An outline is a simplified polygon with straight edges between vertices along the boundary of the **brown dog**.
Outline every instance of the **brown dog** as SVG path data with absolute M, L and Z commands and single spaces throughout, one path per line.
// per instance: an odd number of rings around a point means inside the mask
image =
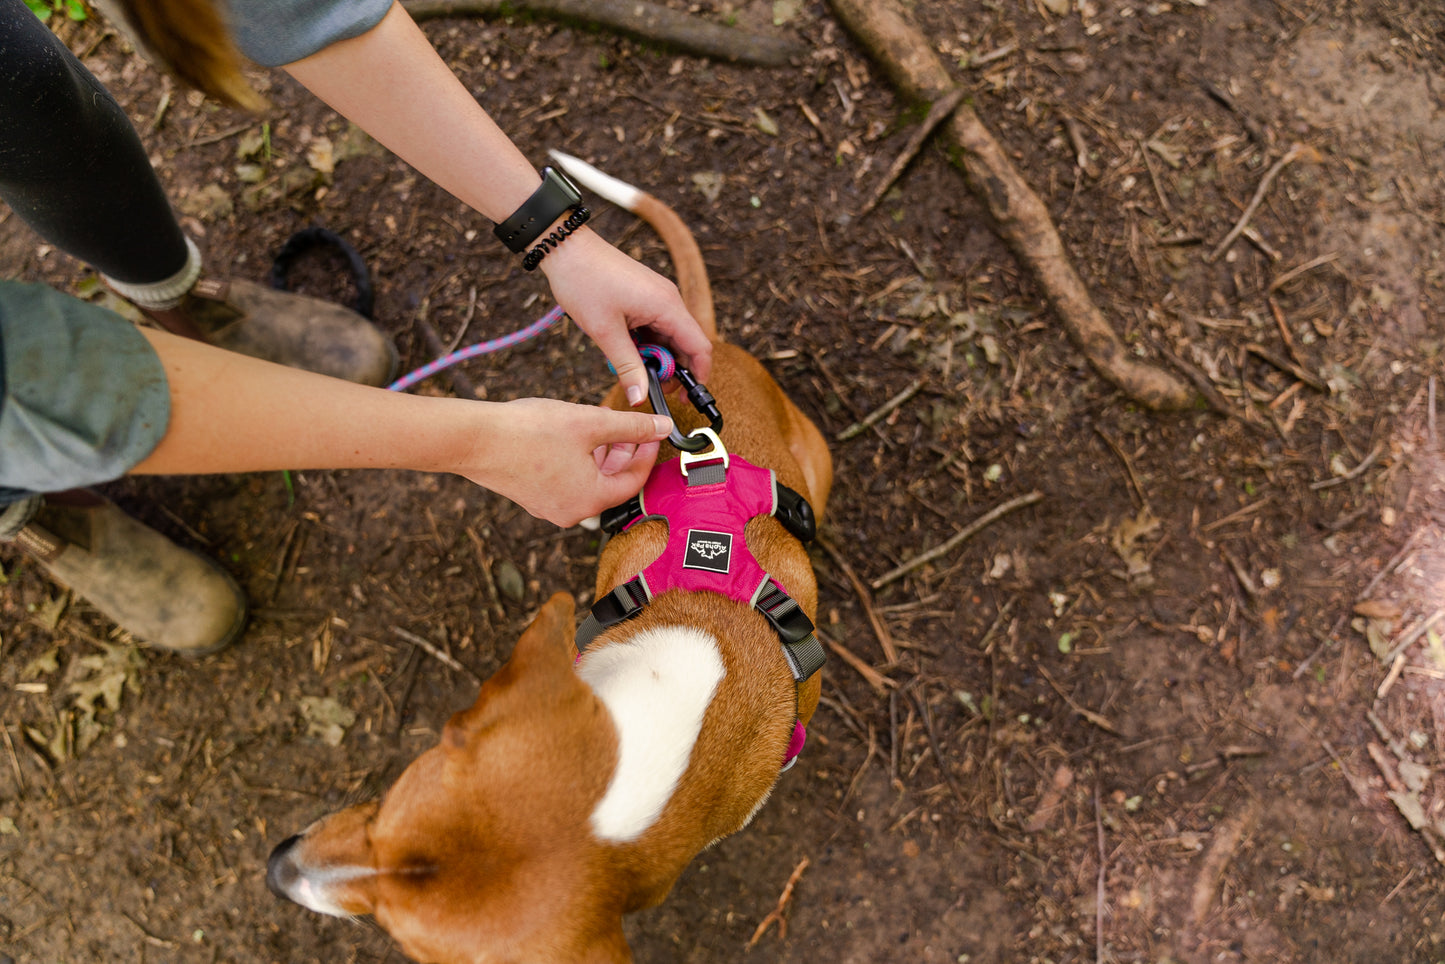
M 617 516 L 629 525 L 601 551 L 594 608 L 574 642 L 574 602 L 566 593 L 553 595 L 520 639 L 509 662 L 482 687 L 474 706 L 450 719 L 437 746 L 412 763 L 382 800 L 332 814 L 275 848 L 267 878 L 275 892 L 319 912 L 342 916 L 370 914 L 414 959 L 435 964 L 498 962 L 626 962 L 632 958 L 621 929 L 621 915 L 659 903 L 697 852 L 746 825 L 765 800 L 818 701 L 821 653 L 810 631 L 818 600 L 815 579 L 803 541 L 808 503 L 820 518 L 833 478 L 825 440 L 754 358 L 735 346 L 718 342 L 709 386 L 725 419 L 718 446 L 681 459 L 666 445 L 637 511 Z M 559 155 L 579 181 L 648 220 L 667 242 L 688 307 L 717 342 L 706 272 L 691 233 L 659 200 Z M 683 402 L 672 407 L 680 432 L 690 432 L 707 421 Z M 618 390 L 603 404 L 626 407 Z

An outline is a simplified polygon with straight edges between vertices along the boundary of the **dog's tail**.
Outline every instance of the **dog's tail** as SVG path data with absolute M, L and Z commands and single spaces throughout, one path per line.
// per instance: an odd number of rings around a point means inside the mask
M 709 338 L 717 340 L 717 333 L 714 308 L 710 285 L 700 250 L 692 233 L 676 212 L 660 200 L 641 189 L 620 180 L 575 157 L 553 149 L 550 156 L 577 182 L 600 197 L 635 214 L 651 225 L 663 240 L 674 263 L 678 286 L 685 304 Z

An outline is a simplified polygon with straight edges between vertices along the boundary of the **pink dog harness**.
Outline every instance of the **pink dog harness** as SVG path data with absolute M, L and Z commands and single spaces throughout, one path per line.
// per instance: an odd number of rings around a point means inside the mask
M 762 568 L 746 546 L 744 531 L 749 520 L 760 515 L 775 515 L 792 534 L 806 542 L 815 530 L 811 509 L 799 494 L 777 482 L 775 473 L 724 452 L 720 461 L 709 461 L 716 453 L 700 457 L 684 455 L 678 472 L 668 463 L 655 467 L 639 496 L 604 516 L 603 525 L 611 532 L 623 531 L 643 519 L 661 519 L 668 524 L 668 542 L 662 553 L 637 576 L 600 598 L 578 629 L 576 639 L 579 652 L 604 629 L 637 615 L 653 597 L 671 589 L 716 592 L 759 610 L 780 637 L 782 649 L 796 683 L 807 681 L 823 664 L 825 657 L 810 620 L 784 588 Z M 801 721 L 796 722 L 783 767 L 791 767 L 807 736 Z

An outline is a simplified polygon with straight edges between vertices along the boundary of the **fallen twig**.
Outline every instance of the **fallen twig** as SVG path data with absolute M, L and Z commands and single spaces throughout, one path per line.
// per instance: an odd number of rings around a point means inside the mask
M 1267 288 L 1267 293 L 1272 293 L 1297 277 L 1317 267 L 1337 260 L 1339 256 L 1337 252 L 1328 252 L 1285 272 L 1273 280 Z
M 1021 177 L 1008 155 L 969 104 L 961 103 L 949 117 L 947 130 L 956 149 L 951 159 L 963 172 L 966 182 L 986 207 L 996 229 L 1022 263 L 1030 269 L 1076 347 L 1102 377 L 1139 402 L 1152 409 L 1181 409 L 1193 405 L 1196 396 L 1185 383 L 1161 368 L 1138 360 L 1097 308 L 1064 249 L 1046 205 Z M 897 0 L 830 0 L 831 7 L 845 27 L 862 43 L 906 97 L 932 102 L 957 85 L 922 29 L 910 21 Z
M 873 426 L 909 400 L 922 388 L 924 381 L 921 377 L 859 421 L 839 432 L 834 438 L 840 442 L 847 441 Z
M 1397 760 L 1390 759 L 1379 744 L 1372 742 L 1367 745 L 1367 749 L 1387 787 L 1386 795 L 1409 825 L 1415 830 L 1430 849 L 1437 861 L 1445 866 L 1445 837 L 1429 818 L 1419 797 L 1402 779 L 1397 769 L 1399 763 L 1410 762 L 1406 757 L 1397 754 Z
M 1366 586 L 1356 597 L 1356 604 L 1369 598 L 1381 581 L 1403 563 L 1406 557 L 1413 553 L 1415 540 L 1420 530 L 1415 530 L 1407 538 L 1395 555 L 1380 569 Z M 1299 680 L 1324 650 L 1336 641 L 1339 633 L 1352 612 L 1347 609 L 1339 615 L 1330 631 L 1322 636 L 1316 649 L 1300 663 L 1292 673 L 1292 678 Z
M 1432 452 L 1438 446 L 1437 423 L 1436 389 L 1437 379 L 1433 374 L 1428 381 L 1428 407 L 1427 411 L 1428 447 Z
M 392 626 L 392 631 L 399 637 L 423 650 L 450 668 L 469 676 L 479 683 L 484 682 L 477 674 L 448 654 L 423 637 L 397 626 Z
M 1038 664 L 1037 668 L 1046 681 L 1066 703 L 1073 710 L 1089 722 L 1109 733 L 1117 736 L 1121 735 L 1119 730 L 1105 717 L 1084 707 L 1072 698 L 1052 677 L 1042 664 Z
M 7 724 L 0 723 L 0 736 L 2 736 L 7 749 L 12 768 L 16 776 L 17 796 L 23 797 L 26 790 L 26 785 L 21 767 L 9 733 Z
M 886 689 L 897 685 L 893 680 L 881 674 L 841 643 L 815 628 L 815 635 L 846 663 L 863 677 L 875 691 L 881 693 Z
M 1282 357 L 1257 343 L 1252 343 L 1246 346 L 1247 351 L 1299 380 L 1319 392 L 1328 394 L 1328 386 L 1323 380 L 1292 361 Z
M 967 811 L 968 805 L 946 763 L 926 701 L 918 696 L 911 685 L 903 690 L 907 695 L 917 711 L 923 723 L 925 732 L 940 772 L 962 811 Z
M 868 745 L 864 760 L 855 773 L 837 807 L 837 812 L 841 813 L 854 792 L 868 765 L 877 752 L 878 745 L 875 731 L 871 723 L 868 727 Z
M 1406 660 L 1403 653 L 1396 656 L 1390 669 L 1385 678 L 1377 689 L 1376 700 L 1379 701 L 1384 699 L 1401 675 L 1405 666 Z
M 1261 148 L 1267 148 L 1268 142 L 1263 130 L 1258 123 L 1238 106 L 1233 97 L 1221 88 L 1206 80 L 1201 80 L 1200 84 L 1207 94 L 1229 110 L 1237 115 L 1249 136 Z
M 479 17 L 526 14 L 544 18 L 593 24 L 624 34 L 669 46 L 681 51 L 730 62 L 758 66 L 784 66 L 793 58 L 807 52 L 801 43 L 783 35 L 755 34 L 677 11 L 646 0 L 405 0 L 403 5 L 416 21 L 442 17 L 471 16 Z
M 1258 804 L 1251 802 L 1246 809 L 1227 820 L 1216 830 L 1214 838 L 1205 854 L 1194 885 L 1191 903 L 1192 919 L 1197 924 L 1202 923 L 1214 902 L 1225 868 L 1237 849 L 1241 840 L 1254 821 Z
M 1099 174 L 1098 168 L 1090 158 L 1082 127 L 1076 119 L 1065 114 L 1062 119 L 1066 134 L 1075 152 L 1075 158 L 1076 166 L 1085 174 L 1091 178 L 1097 178 Z
M 889 665 L 898 663 L 898 653 L 890 632 L 874 608 L 871 595 L 838 549 L 827 539 L 820 532 L 816 540 L 829 556 L 832 561 L 843 573 L 853 587 L 878 640 L 885 659 Z
M 1019 46 L 1017 42 L 1010 42 L 984 54 L 969 58 L 967 65 L 970 69 L 975 69 L 1004 58 L 1011 55 L 1018 50 Z
M 121 916 L 133 925 L 141 934 L 144 942 L 161 948 L 175 949 L 181 946 L 178 942 L 160 937 L 153 933 L 127 912 L 122 911 Z
M 1378 443 L 1361 461 L 1358 465 L 1341 475 L 1310 483 L 1309 488 L 1313 490 L 1319 490 L 1341 484 L 1356 479 L 1371 467 L 1384 450 L 1384 443 Z
M 1207 263 L 1214 263 L 1229 249 L 1245 230 L 1273 182 L 1286 166 L 1304 154 L 1307 149 L 1304 145 L 1296 143 L 1273 165 L 1267 170 L 1245 210 L 1234 226 L 1221 242 L 1204 258 Z
M 1123 465 L 1133 489 L 1140 501 L 1141 508 L 1149 510 L 1149 501 L 1136 474 L 1131 462 L 1123 450 L 1100 428 L 1095 425 L 1095 432 L 1114 453 Z
M 915 129 L 901 152 L 887 171 L 869 199 L 858 212 L 856 218 L 861 219 L 873 210 L 919 151 L 938 125 L 948 118 L 962 101 L 966 90 L 962 87 L 957 87 L 935 100 L 921 124 Z
M 1160 203 L 1163 214 L 1166 220 L 1172 222 L 1174 218 L 1174 213 L 1163 191 L 1161 183 L 1149 155 L 1149 150 L 1143 141 L 1136 139 L 1136 143 L 1146 170 L 1150 177 L 1152 186 L 1156 196 Z
M 1098 784 L 1096 776 L 1093 798 L 1096 827 L 1096 839 L 1099 864 L 1096 880 L 1096 925 L 1095 929 L 1096 943 L 1096 964 L 1101 964 L 1105 961 L 1104 950 L 1104 929 L 1103 922 L 1106 887 L 1106 878 L 1107 858 Z
M 1217 414 L 1236 421 L 1251 430 L 1261 430 L 1261 426 L 1247 420 L 1229 404 L 1204 372 L 1199 370 L 1195 365 L 1186 362 L 1170 349 L 1156 341 L 1151 340 L 1154 349 L 1189 380 L 1209 408 Z
M 468 526 L 464 530 L 472 543 L 477 557 L 481 574 L 491 601 L 492 614 L 497 620 L 499 624 L 506 624 L 506 615 L 496 583 L 491 570 L 491 561 L 486 551 L 482 540 L 472 527 Z
M 1028 833 L 1037 833 L 1046 827 L 1063 800 L 1063 794 L 1072 786 L 1074 779 L 1074 771 L 1066 764 L 1062 764 L 1056 768 L 1047 788 L 1043 792 L 1033 813 L 1023 825 L 1023 830 Z
M 985 528 L 1011 512 L 1039 502 L 1044 498 L 1043 493 L 1035 491 L 1013 499 L 994 508 L 941 544 L 918 555 L 870 582 L 870 586 L 875 591 L 893 582 L 925 564 L 946 554 Z
M 749 951 L 757 944 L 771 924 L 777 922 L 780 938 L 786 937 L 786 920 L 782 916 L 784 909 L 791 899 L 794 888 L 803 873 L 810 864 L 810 859 L 805 856 L 797 865 L 790 876 L 778 900 L 777 905 L 759 924 L 747 945 Z
M 1386 664 L 1390 664 L 1420 638 L 1426 634 L 1445 614 L 1445 606 L 1433 611 L 1430 615 L 1423 619 L 1408 631 L 1404 633 L 1382 660 Z

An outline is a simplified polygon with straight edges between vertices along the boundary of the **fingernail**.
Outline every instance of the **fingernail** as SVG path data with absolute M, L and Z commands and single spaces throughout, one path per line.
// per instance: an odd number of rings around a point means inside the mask
M 672 420 L 664 416 L 654 416 L 655 428 L 655 432 L 660 436 L 667 435 L 672 430 Z
M 635 385 L 627 386 L 626 392 L 626 396 L 630 405 L 634 406 L 638 405 L 644 400 L 645 392 L 641 386 Z

